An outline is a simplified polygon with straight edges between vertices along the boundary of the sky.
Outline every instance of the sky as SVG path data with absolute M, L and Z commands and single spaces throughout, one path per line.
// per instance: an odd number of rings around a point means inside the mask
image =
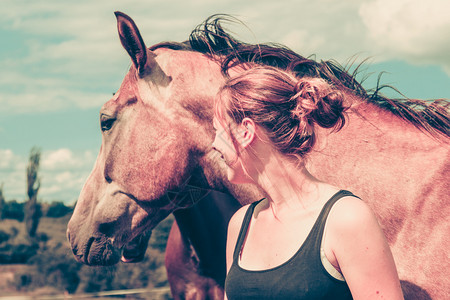
M 128 0 L 67 1 L 63 0 L 2 0 L 2 16 L 0 24 L 0 180 L 6 200 L 26 200 L 26 167 L 30 151 L 34 147 L 39 147 L 42 153 L 40 168 L 41 186 L 38 197 L 42 201 L 62 201 L 69 204 L 75 201 L 94 163 L 101 144 L 98 116 L 102 104 L 109 100 L 118 88 L 131 63 L 118 38 L 114 11 L 119 10 L 131 16 L 139 27 L 147 47 L 162 41 L 185 41 L 192 30 L 209 16 L 218 13 L 232 14 L 247 25 L 231 28 L 241 40 L 254 43 L 275 42 L 284 44 L 304 56 L 315 55 L 318 60 L 333 59 L 344 65 L 352 61 L 359 62 L 366 59 L 363 75 L 371 76 L 365 83 L 366 88 L 374 87 L 378 73 L 383 72 L 382 83 L 393 85 L 408 97 L 425 99 L 450 98 L 450 2 L 446 0 L 348 0 L 344 1 L 322 0 L 309 1 L 301 0 L 148 0 L 144 1 Z

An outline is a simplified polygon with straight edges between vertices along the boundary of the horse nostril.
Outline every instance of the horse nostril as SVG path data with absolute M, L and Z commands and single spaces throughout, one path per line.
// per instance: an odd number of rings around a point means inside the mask
M 75 244 L 72 248 L 72 251 L 73 255 L 78 256 L 78 248 Z
M 98 228 L 99 232 L 107 236 L 111 236 L 114 232 L 114 222 L 110 222 L 108 223 L 104 223 L 100 224 Z

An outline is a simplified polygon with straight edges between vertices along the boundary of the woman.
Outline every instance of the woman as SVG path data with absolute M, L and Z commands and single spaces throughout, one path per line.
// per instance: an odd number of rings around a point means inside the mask
M 403 299 L 398 276 L 390 249 L 373 213 L 365 203 L 349 192 L 320 181 L 312 176 L 305 167 L 305 161 L 315 142 L 317 126 L 338 130 L 345 124 L 345 109 L 342 95 L 322 79 L 314 78 L 297 78 L 292 74 L 270 67 L 256 66 L 227 81 L 219 93 L 216 102 L 214 124 L 216 135 L 213 146 L 222 156 L 227 166 L 227 178 L 234 183 L 254 183 L 267 193 L 266 198 L 241 208 L 232 218 L 229 224 L 227 244 L 227 277 L 225 287 L 227 299 L 353 299 Z

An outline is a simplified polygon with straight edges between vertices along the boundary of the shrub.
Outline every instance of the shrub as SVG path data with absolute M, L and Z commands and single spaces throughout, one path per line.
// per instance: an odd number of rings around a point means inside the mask
M 37 251 L 37 244 L 21 244 L 13 245 L 7 244 L 4 246 L 0 247 L 0 263 L 5 264 L 10 264 L 27 263 L 30 258 L 36 255 Z
M 15 200 L 10 200 L 12 201 L 5 202 L 3 207 L 2 214 L 2 218 L 5 219 L 15 219 L 19 221 L 20 222 L 22 222 L 24 218 L 24 203 L 19 203 Z
M 9 240 L 10 236 L 9 234 L 1 230 L 0 231 L 0 244 Z
M 79 285 L 80 280 L 78 274 L 81 265 L 74 260 L 68 249 L 59 244 L 55 247 L 44 251 L 40 250 L 36 255 L 29 259 L 28 264 L 32 266 L 28 271 L 17 273 L 12 284 L 17 290 L 33 290 L 40 287 L 46 286 L 50 286 L 58 290 L 74 293 Z
M 56 218 L 62 217 L 66 215 L 73 210 L 71 209 L 73 208 L 68 207 L 62 202 L 52 202 L 49 206 L 46 215 L 47 217 Z

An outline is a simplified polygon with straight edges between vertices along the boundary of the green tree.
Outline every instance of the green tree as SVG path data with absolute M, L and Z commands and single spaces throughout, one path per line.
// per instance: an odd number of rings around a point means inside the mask
M 5 200 L 3 194 L 3 182 L 0 186 L 0 221 L 2 218 L 3 213 L 3 209 L 5 206 Z
M 27 191 L 28 199 L 25 210 L 25 223 L 28 234 L 31 237 L 35 237 L 36 231 L 39 223 L 39 219 L 41 214 L 40 207 L 37 203 L 37 196 L 40 186 L 40 179 L 38 176 L 40 160 L 41 152 L 39 148 L 33 147 L 30 152 L 29 161 L 27 168 Z

